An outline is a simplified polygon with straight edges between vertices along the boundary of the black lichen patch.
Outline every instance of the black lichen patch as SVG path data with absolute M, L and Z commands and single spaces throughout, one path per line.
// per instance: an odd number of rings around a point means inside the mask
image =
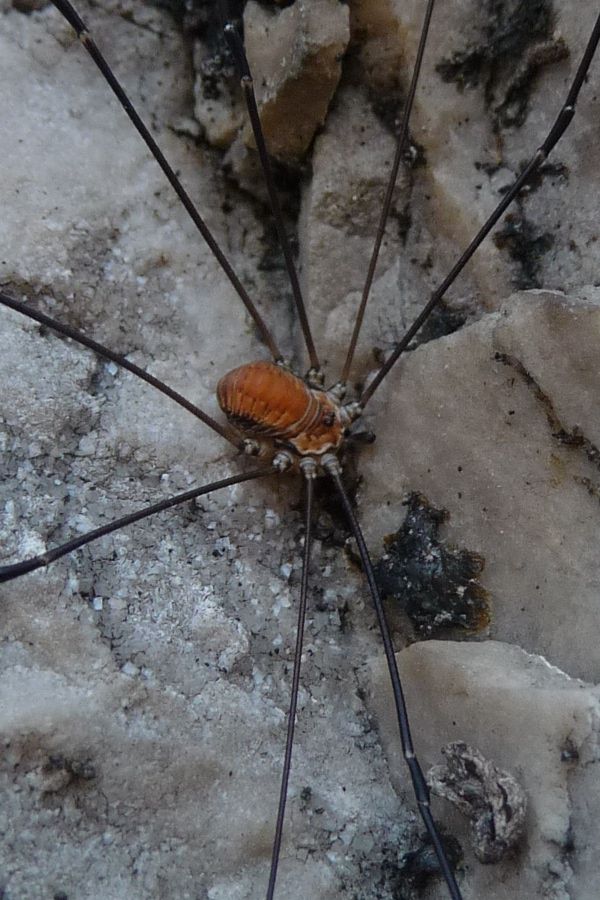
M 513 279 L 514 287 L 519 290 L 541 288 L 540 270 L 543 257 L 553 247 L 555 238 L 551 232 L 539 232 L 520 210 L 506 216 L 502 228 L 497 231 L 493 237 L 494 242 L 498 249 L 507 250 L 511 259 L 518 264 L 518 269 Z
M 223 34 L 223 30 L 225 22 L 233 22 L 239 28 L 243 28 L 243 12 L 247 0 L 221 0 L 217 3 L 213 0 L 153 0 L 155 5 L 169 9 L 182 26 L 184 32 L 193 37 L 200 37 L 215 49 L 225 50 L 226 44 Z M 227 58 L 230 58 L 227 51 Z
M 224 36 L 223 26 L 225 18 L 218 15 L 214 5 L 195 0 L 189 6 L 186 2 L 183 20 L 183 31 L 189 38 L 201 40 L 205 52 L 197 56 L 197 75 L 203 98 L 210 100 L 217 100 L 237 96 L 239 77 L 233 57 Z M 241 29 L 242 23 L 242 4 L 232 3 L 225 20 L 233 22 Z
M 379 900 L 413 900 L 428 888 L 440 883 L 441 874 L 435 851 L 427 834 L 414 827 L 402 842 L 403 849 L 399 850 L 398 845 L 386 842 L 374 849 L 369 858 L 359 862 L 360 876 L 360 888 L 357 892 L 355 884 L 341 880 L 341 895 L 352 900 L 362 900 L 367 897 Z M 460 867 L 463 859 L 462 847 L 456 838 L 442 831 L 441 837 L 448 860 L 455 871 Z
M 90 781 L 96 778 L 97 773 L 93 762 L 88 758 L 81 759 L 65 757 L 59 754 L 54 754 L 49 756 L 47 764 L 43 769 L 47 774 L 52 773 L 62 773 L 69 783 L 75 781 Z
M 447 546 L 438 537 L 440 527 L 449 517 L 448 512 L 431 506 L 425 496 L 414 492 L 405 503 L 409 511 L 399 531 L 385 538 L 385 552 L 375 567 L 376 580 L 384 599 L 393 600 L 407 615 L 421 636 L 428 638 L 441 629 L 458 627 L 468 631 L 479 631 L 490 623 L 489 595 L 476 579 L 484 568 L 484 559 L 476 553 Z
M 521 196 L 526 196 L 530 195 L 542 187 L 547 178 L 551 179 L 551 184 L 568 182 L 570 173 L 568 168 L 564 163 L 559 162 L 555 163 L 546 163 L 538 168 L 530 177 L 525 188 Z M 503 194 L 509 190 L 510 184 L 499 191 Z M 527 165 L 528 161 L 523 161 L 519 173 Z
M 435 308 L 419 332 L 415 340 L 414 346 L 428 342 L 453 333 L 461 329 L 465 324 L 467 320 L 467 314 L 463 311 L 452 308 L 449 304 L 442 300 Z
M 428 836 L 423 834 L 420 838 L 418 847 L 405 853 L 398 867 L 398 873 L 404 893 L 397 896 L 410 896 L 406 892 L 409 885 L 412 890 L 422 891 L 427 885 L 431 878 L 440 874 L 439 864 L 435 850 Z M 455 871 L 461 862 L 463 857 L 461 845 L 453 835 L 443 834 L 441 836 L 449 863 Z
M 534 77 L 540 69 L 568 56 L 568 49 L 562 40 L 554 40 L 555 21 L 552 0 L 486 0 L 483 4 L 485 25 L 481 34 L 438 64 L 436 69 L 444 81 L 456 83 L 460 90 L 483 85 L 486 105 L 492 112 L 495 128 L 521 126 L 526 116 Z

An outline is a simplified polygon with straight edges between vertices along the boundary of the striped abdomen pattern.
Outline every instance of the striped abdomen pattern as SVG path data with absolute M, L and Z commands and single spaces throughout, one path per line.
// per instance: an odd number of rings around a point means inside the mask
M 270 362 L 260 361 L 239 367 L 226 374 L 219 382 L 217 389 L 218 402 L 231 423 L 240 431 L 258 438 L 269 438 L 277 442 L 290 445 L 300 454 L 320 454 L 337 448 L 342 441 L 344 430 L 340 414 L 340 407 L 326 392 L 311 388 L 300 378 L 288 370 Z

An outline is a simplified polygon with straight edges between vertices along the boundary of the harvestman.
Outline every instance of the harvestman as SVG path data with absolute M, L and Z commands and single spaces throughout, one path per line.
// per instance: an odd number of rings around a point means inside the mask
M 87 346 L 160 389 L 244 453 L 267 457 L 269 464 L 255 467 L 243 474 L 212 483 L 123 518 L 36 557 L 0 569 L 1 580 L 5 581 L 44 566 L 94 539 L 154 513 L 223 487 L 277 472 L 296 470 L 303 472 L 305 483 L 305 544 L 298 629 L 287 744 L 268 895 L 273 897 L 279 859 L 292 749 L 308 583 L 314 479 L 319 475 L 329 475 L 340 497 L 357 543 L 375 606 L 393 684 L 402 743 L 411 774 L 418 806 L 435 849 L 451 897 L 461 897 L 451 866 L 429 810 L 428 790 L 412 748 L 412 741 L 389 633 L 364 542 L 341 478 L 338 454 L 343 444 L 345 430 L 354 421 L 486 235 L 529 179 L 534 175 L 571 122 L 575 104 L 600 37 L 600 16 L 596 23 L 567 100 L 547 138 L 505 197 L 358 400 L 344 405 L 343 400 L 389 210 L 393 187 L 408 134 L 408 121 L 419 69 L 418 62 L 409 94 L 392 175 L 353 337 L 340 381 L 326 393 L 322 391 L 322 373 L 303 304 L 291 254 L 286 241 L 268 167 L 268 159 L 263 149 L 250 76 L 242 47 L 232 26 L 226 32 L 242 74 L 242 81 L 271 196 L 311 364 L 305 383 L 288 373 L 275 340 L 159 150 L 129 104 L 86 31 L 85 26 L 68 2 L 61 0 L 54 3 L 73 26 L 130 115 L 242 299 L 260 331 L 276 364 L 252 364 L 222 379 L 219 390 L 219 402 L 238 432 L 232 432 L 128 360 L 2 293 L 1 303 Z M 296 395 L 298 408 L 293 415 L 282 406 L 274 406 L 273 399 L 291 396 Z M 430 0 L 418 58 L 423 54 L 433 4 Z

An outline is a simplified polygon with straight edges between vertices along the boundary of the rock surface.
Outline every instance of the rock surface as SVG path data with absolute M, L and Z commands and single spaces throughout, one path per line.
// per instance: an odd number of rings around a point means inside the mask
M 526 835 L 515 852 L 495 865 L 479 865 L 474 857 L 466 819 L 451 808 L 446 819 L 465 851 L 464 897 L 593 898 L 597 879 L 591 860 L 599 839 L 597 817 L 581 799 L 591 790 L 595 795 L 600 763 L 598 733 L 600 706 L 600 688 L 569 677 L 543 659 L 511 645 L 493 641 L 476 644 L 434 641 L 413 645 L 397 656 L 412 715 L 420 759 L 424 767 L 440 762 L 440 748 L 445 741 L 464 740 L 517 779 L 528 795 Z M 407 787 L 397 743 L 396 724 L 389 712 L 392 702 L 386 670 L 379 660 L 372 667 L 372 696 L 380 725 L 380 733 L 402 790 Z M 443 803 L 434 799 L 434 810 Z
M 600 570 L 595 538 L 599 521 L 598 423 L 593 399 L 600 390 L 600 370 L 596 358 L 600 319 L 600 290 L 590 288 L 585 299 L 544 292 L 530 292 L 512 296 L 501 310 L 454 334 L 417 348 L 390 377 L 389 389 L 394 397 L 394 419 L 385 416 L 386 397 L 374 397 L 374 423 L 378 421 L 378 452 L 365 452 L 362 462 L 365 475 L 363 524 L 373 544 L 399 524 L 398 503 L 405 491 L 417 489 L 450 515 L 445 535 L 452 543 L 478 553 L 486 562 L 480 581 L 491 594 L 493 636 L 543 656 L 572 675 L 596 682 L 600 660 L 594 626 L 597 610 Z
M 252 898 L 264 895 L 277 793 L 302 546 L 298 485 L 273 479 L 236 488 L 119 534 L 1 589 L 2 677 L 2 889 L 11 900 L 53 896 Z M 579 114 L 541 182 L 525 199 L 500 248 L 489 242 L 450 294 L 454 309 L 480 320 L 409 355 L 374 399 L 366 420 L 379 434 L 376 445 L 362 453 L 358 509 L 375 554 L 385 533 L 398 528 L 404 494 L 415 489 L 449 510 L 448 538 L 487 557 L 482 581 L 493 597 L 492 637 L 514 645 L 430 643 L 407 651 L 427 657 L 432 685 L 443 676 L 478 698 L 454 730 L 443 712 L 420 724 L 418 697 L 413 698 L 415 736 L 427 762 L 451 739 L 471 740 L 501 767 L 525 774 L 522 714 L 530 717 L 531 742 L 548 735 L 538 782 L 528 774 L 532 813 L 524 856 L 499 864 L 518 897 L 544 874 L 574 900 L 598 879 L 596 855 L 583 837 L 564 861 L 565 824 L 571 815 L 581 835 L 600 809 L 591 724 L 599 675 L 596 610 L 598 591 L 597 361 L 598 291 L 581 286 L 598 281 L 596 129 L 598 64 L 582 94 Z M 0 283 L 105 342 L 217 415 L 214 385 L 227 368 L 266 355 L 238 301 L 68 27 L 50 7 L 25 15 L 5 5 L 0 27 L 2 197 Z M 10 312 L 0 310 L 2 386 L 0 544 L 6 561 L 21 558 L 167 495 L 236 472 L 239 461 L 222 440 L 121 372 Z M 414 840 L 414 805 L 401 788 L 392 746 L 383 753 L 377 735 L 386 725 L 364 702 L 367 663 L 381 654 L 361 578 L 335 545 L 339 527 L 323 516 L 312 562 L 317 604 L 310 616 L 290 811 L 279 885 L 282 897 L 393 897 L 404 851 Z M 486 74 L 460 92 L 435 67 L 471 42 L 493 44 L 485 25 L 486 6 L 461 0 L 435 21 L 415 113 L 411 169 L 401 176 L 355 369 L 360 380 L 404 328 L 553 120 L 596 12 L 592 4 L 559 4 L 547 40 L 560 31 L 572 55 L 538 71 L 523 125 L 503 127 L 485 102 Z M 383 0 L 350 4 L 350 47 L 330 112 L 301 182 L 300 243 L 301 274 L 324 359 L 339 367 L 379 214 L 385 163 L 393 152 L 393 117 L 408 78 L 397 62 L 413 59 L 421 4 Z M 167 14 L 129 0 L 80 8 L 87 21 L 266 316 L 286 354 L 299 346 L 289 296 L 262 208 L 224 177 L 218 152 L 190 138 L 193 74 L 187 45 Z M 552 696 L 566 698 L 559 725 L 539 716 L 530 672 L 548 668 L 525 653 L 539 654 L 568 675 L 547 670 Z M 484 882 L 489 899 L 507 896 L 497 869 L 468 864 L 464 896 Z M 494 723 L 494 685 L 477 672 L 493 654 L 493 671 L 514 676 L 502 705 L 502 735 Z M 497 106 L 511 76 L 499 56 L 491 87 Z M 569 709 L 579 756 L 560 763 Z M 240 117 L 219 124 L 221 145 L 236 134 Z M 466 829 L 453 814 L 441 814 L 467 848 Z M 553 873 L 549 847 L 555 838 L 560 869 Z M 547 289 L 508 298 L 515 286 Z M 427 896 L 446 896 L 435 880 Z
M 272 155 L 279 160 L 297 163 L 303 159 L 317 130 L 325 121 L 329 105 L 341 76 L 341 61 L 349 39 L 347 8 L 332 0 L 301 0 L 275 14 L 270 13 L 254 1 L 250 0 L 245 10 L 244 31 L 246 50 L 252 71 L 258 68 L 260 75 L 257 85 L 258 99 L 265 139 Z M 246 126 L 246 142 L 255 145 Z

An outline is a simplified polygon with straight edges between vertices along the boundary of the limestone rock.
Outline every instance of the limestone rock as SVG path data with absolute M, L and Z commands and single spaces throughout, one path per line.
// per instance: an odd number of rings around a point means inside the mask
M 595 890 L 590 851 L 598 842 L 598 813 L 600 798 L 598 790 L 600 689 L 570 677 L 540 657 L 533 656 L 512 645 L 497 642 L 465 643 L 431 641 L 413 645 L 396 655 L 409 706 L 416 750 L 424 770 L 440 761 L 440 748 L 448 741 L 463 741 L 480 749 L 482 755 L 515 777 L 527 793 L 528 807 L 524 838 L 512 854 L 493 865 L 482 865 L 474 859 L 470 841 L 468 820 L 443 801 L 433 799 L 433 809 L 447 828 L 459 837 L 465 853 L 465 875 L 462 882 L 465 898 L 562 897 L 592 898 Z M 400 752 L 386 666 L 379 658 L 371 664 L 371 699 L 396 783 L 401 791 L 407 791 L 407 771 Z M 572 848 L 576 848 L 577 863 L 571 865 Z
M 8 742 L 2 760 L 3 891 L 16 898 L 105 896 L 255 897 L 264 893 L 278 786 L 302 545 L 298 484 L 271 479 L 232 490 L 110 538 L 15 584 L 2 586 L 2 732 Z M 362 453 L 358 511 L 376 549 L 384 532 L 397 529 L 403 495 L 417 489 L 450 512 L 449 539 L 486 556 L 485 581 L 494 596 L 494 634 L 595 683 L 599 680 L 596 639 L 598 504 L 596 494 L 596 294 L 581 287 L 597 280 L 596 63 L 583 90 L 577 117 L 547 172 L 523 200 L 501 248 L 489 243 L 452 290 L 452 307 L 481 321 L 412 353 L 369 406 L 367 421 L 378 433 L 378 444 Z M 4 288 L 105 341 L 216 414 L 213 387 L 227 368 L 266 355 L 246 314 L 70 30 L 51 7 L 23 16 L 5 2 L 0 26 L 2 195 L 0 279 Z M 3 560 L 16 560 L 177 491 L 238 471 L 240 460 L 221 440 L 111 366 L 7 311 L 1 311 L 0 542 Z M 414 804 L 395 794 L 356 671 L 381 651 L 360 574 L 339 553 L 339 528 L 330 515 L 320 518 L 311 576 L 315 586 L 279 893 L 286 898 L 395 895 L 383 881 L 414 837 Z M 374 354 L 388 351 L 554 118 L 597 9 L 592 3 L 556 3 L 556 24 L 572 54 L 538 71 L 524 124 L 494 132 L 483 83 L 462 88 L 443 80 L 435 67 L 472 40 L 487 45 L 484 5 L 464 2 L 448 5 L 438 25 L 412 128 L 415 166 L 400 181 L 352 381 L 366 379 Z M 322 358 L 341 362 L 379 211 L 369 192 L 381 195 L 393 143 L 396 95 L 409 81 L 404 64 L 390 102 L 356 77 L 379 53 L 357 49 L 360 30 L 375 48 L 391 28 L 403 45 L 388 44 L 394 60 L 412 58 L 421 3 L 373 5 L 374 25 L 362 3 L 352 50 L 313 159 L 303 164 L 301 255 Z M 276 334 L 286 356 L 298 346 L 286 283 L 268 238 L 270 219 L 225 178 L 218 153 L 189 138 L 193 78 L 188 48 L 167 13 L 131 0 L 81 3 L 79 9 Z M 592 885 L 598 881 L 596 849 L 582 840 L 567 863 Z M 582 817 L 595 796 L 594 764 L 588 782 L 578 780 L 569 801 Z M 554 293 L 520 296 L 499 313 L 516 278 L 546 286 Z M 564 837 L 564 806 L 554 815 L 558 840 Z M 239 127 L 225 118 L 219 128 L 224 141 Z M 569 431 L 570 444 L 555 435 L 556 419 Z
M 349 36 L 347 10 L 334 0 L 301 0 L 274 14 L 252 0 L 245 8 L 244 31 L 247 54 L 255 79 L 262 125 L 269 151 L 276 159 L 293 163 L 302 160 L 308 149 L 316 131 L 323 123 L 341 74 L 341 61 Z M 246 141 L 253 145 L 250 133 L 246 128 Z
M 502 311 L 452 335 L 424 345 L 405 358 L 373 404 L 379 450 L 363 454 L 362 467 L 367 476 L 361 494 L 362 519 L 373 546 L 381 546 L 382 537 L 398 528 L 400 498 L 414 491 L 424 494 L 433 505 L 449 511 L 445 535 L 452 545 L 468 548 L 486 560 L 480 581 L 491 597 L 492 635 L 541 655 L 574 676 L 595 682 L 598 676 L 598 653 L 595 629 L 600 567 L 596 550 L 600 513 L 598 502 L 598 428 L 595 400 L 600 391 L 600 370 L 596 358 L 600 319 L 600 291 L 591 288 L 579 298 L 544 292 L 530 292 L 510 297 Z M 385 417 L 386 393 L 394 399 L 394 418 Z

